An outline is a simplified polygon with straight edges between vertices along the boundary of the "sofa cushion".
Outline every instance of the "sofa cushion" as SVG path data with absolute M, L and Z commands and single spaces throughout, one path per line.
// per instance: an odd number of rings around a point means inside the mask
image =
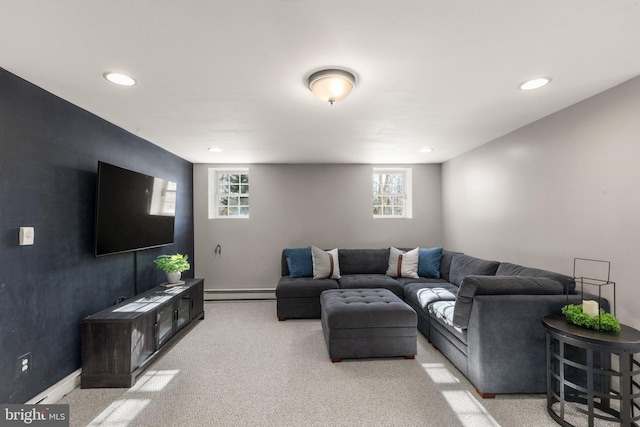
M 280 279 L 276 287 L 275 293 L 277 298 L 318 298 L 323 291 L 329 289 L 338 289 L 339 287 L 338 282 L 333 279 L 313 279 L 312 277 L 298 278 L 292 278 L 289 276 L 283 276 Z
M 339 262 L 342 275 L 361 274 L 380 274 L 384 275 L 388 266 L 389 252 L 387 247 L 382 249 L 339 249 Z
M 527 267 L 515 264 L 502 262 L 499 266 L 496 272 L 496 276 L 512 276 L 535 277 L 547 277 L 555 279 L 563 285 L 565 293 L 570 293 L 574 292 L 576 285 L 574 279 L 569 276 L 545 270 Z
M 441 301 L 436 303 L 431 304 L 429 309 L 429 313 L 433 314 L 435 318 L 436 318 L 442 322 L 453 326 L 452 320 L 453 316 L 454 303 L 450 301 Z
M 290 248 L 284 249 L 284 254 L 286 258 L 289 272 L 291 278 L 308 277 L 313 277 L 313 270 L 312 251 L 310 246 L 303 248 Z
M 496 261 L 491 261 L 477 258 L 464 254 L 456 254 L 451 262 L 450 275 L 450 282 L 458 286 L 459 286 L 465 277 L 471 275 L 479 275 L 494 276 L 500 263 Z
M 349 275 L 343 274 L 338 281 L 340 288 L 345 289 L 364 289 L 368 288 L 372 289 L 381 288 L 388 289 L 398 296 L 402 298 L 403 294 L 403 287 L 399 282 L 392 278 L 383 274 L 355 274 Z
M 456 301 L 456 295 L 449 290 L 445 288 L 424 288 L 416 291 L 416 296 L 421 307 L 426 310 L 429 305 L 437 301 Z
M 554 279 L 545 277 L 494 276 L 467 276 L 462 282 L 458 290 L 453 320 L 453 324 L 457 327 L 462 328 L 467 328 L 473 304 L 473 299 L 475 295 L 558 295 L 563 294 L 564 289 L 561 283 Z
M 285 252 L 285 250 L 283 250 L 281 256 L 281 276 L 289 276 L 290 273 L 289 272 L 287 258 Z
M 450 269 L 452 261 L 455 255 L 463 253 L 459 252 L 451 251 L 444 249 L 443 248 L 440 264 L 440 278 L 448 282 L 451 282 L 450 277 Z
M 418 276 L 429 278 L 440 278 L 440 267 L 442 255 L 442 247 L 437 247 L 435 248 L 419 248 L 418 271 Z
M 422 279 L 421 278 L 422 282 L 417 282 L 406 284 L 404 287 L 404 296 L 405 300 L 409 300 L 413 302 L 417 305 L 419 305 L 418 293 L 423 289 L 434 288 L 441 288 L 451 292 L 454 296 L 457 292 L 458 288 L 442 279 Z
M 320 279 L 324 278 L 339 279 L 340 274 L 338 250 L 337 248 L 330 251 L 325 251 L 314 246 L 312 246 L 313 276 L 314 279 Z
M 391 246 L 389 254 L 387 273 L 385 274 L 391 277 L 403 277 L 418 278 L 418 273 L 419 247 L 406 252 Z
M 420 284 L 449 283 L 442 279 L 426 278 L 423 277 L 413 278 L 398 277 L 393 279 L 397 281 L 404 287 L 410 284 L 416 283 Z
M 454 309 L 455 301 L 436 301 L 429 305 L 428 309 L 430 316 L 436 320 L 456 337 L 464 344 L 467 344 L 467 331 L 455 326 L 453 321 L 454 313 Z

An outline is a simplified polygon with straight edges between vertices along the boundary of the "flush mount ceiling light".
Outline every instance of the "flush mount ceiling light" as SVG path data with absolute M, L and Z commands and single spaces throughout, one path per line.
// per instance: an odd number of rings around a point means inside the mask
M 217 147 L 212 147 L 208 148 L 208 151 L 216 153 L 222 152 L 225 151 L 221 148 Z
M 136 80 L 125 74 L 109 72 L 105 72 L 103 75 L 104 78 L 113 83 L 124 86 L 132 86 L 136 84 Z
M 326 69 L 315 72 L 308 77 L 308 86 L 312 93 L 318 98 L 323 101 L 329 102 L 332 106 L 334 102 L 344 99 L 350 92 L 355 84 L 355 77 L 352 73 L 338 69 Z
M 542 87 L 545 86 L 550 83 L 551 79 L 546 77 L 543 77 L 539 78 L 535 78 L 524 82 L 519 86 L 521 90 L 527 91 L 537 89 Z
M 434 151 L 434 149 L 432 148 L 426 147 L 419 150 L 422 153 L 430 153 Z

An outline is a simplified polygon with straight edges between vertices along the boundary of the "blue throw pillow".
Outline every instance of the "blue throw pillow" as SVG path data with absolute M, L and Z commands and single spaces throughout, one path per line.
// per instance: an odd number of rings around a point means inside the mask
M 289 271 L 291 278 L 306 277 L 313 277 L 313 270 L 312 251 L 311 246 L 304 248 L 292 248 L 284 249 L 284 253 L 286 258 Z
M 442 247 L 438 247 L 436 248 L 419 248 L 418 270 L 418 274 L 420 277 L 440 279 L 440 268 L 442 253 Z

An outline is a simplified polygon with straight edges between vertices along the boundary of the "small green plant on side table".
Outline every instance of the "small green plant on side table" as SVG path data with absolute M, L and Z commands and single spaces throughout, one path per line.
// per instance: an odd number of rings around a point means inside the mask
M 167 275 L 168 283 L 176 283 L 180 280 L 181 272 L 190 269 L 190 265 L 188 261 L 188 255 L 175 254 L 173 255 L 159 255 L 154 261 L 158 269 L 163 270 Z
M 566 318 L 569 323 L 579 326 L 599 331 L 613 332 L 620 331 L 620 322 L 611 314 L 606 312 L 602 309 L 599 310 L 600 316 L 593 316 L 583 313 L 582 308 L 582 304 L 577 305 L 571 304 L 562 308 L 562 313 Z

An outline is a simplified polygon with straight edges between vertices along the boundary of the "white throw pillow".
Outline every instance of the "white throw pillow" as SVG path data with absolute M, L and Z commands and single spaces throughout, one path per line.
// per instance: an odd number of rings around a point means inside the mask
M 405 252 L 391 246 L 388 267 L 386 274 L 391 277 L 399 277 L 418 278 L 418 272 L 419 248 L 418 248 Z
M 325 251 L 316 247 L 312 247 L 313 273 L 313 278 L 316 279 L 326 278 L 337 279 L 341 279 L 338 259 L 338 248 L 329 251 Z

